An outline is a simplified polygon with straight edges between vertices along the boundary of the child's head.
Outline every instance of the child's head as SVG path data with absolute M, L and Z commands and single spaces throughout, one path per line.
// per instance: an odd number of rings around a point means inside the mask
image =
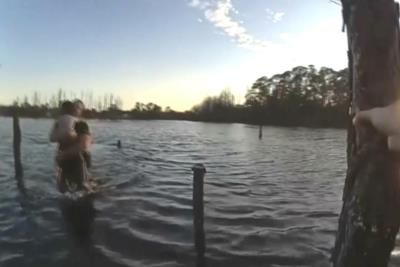
M 64 101 L 61 106 L 61 114 L 66 115 L 66 114 L 70 115 L 74 115 L 75 111 L 75 107 L 73 103 L 70 101 Z
M 90 132 L 89 127 L 87 123 L 83 121 L 79 121 L 75 123 L 74 129 L 77 134 L 77 135 L 81 135 L 85 134 L 90 135 Z

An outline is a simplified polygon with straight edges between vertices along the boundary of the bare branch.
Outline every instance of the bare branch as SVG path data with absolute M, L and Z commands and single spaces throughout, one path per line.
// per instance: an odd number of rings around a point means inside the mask
M 330 0 L 328 1 L 336 5 L 341 6 L 341 3 L 339 1 L 335 0 Z

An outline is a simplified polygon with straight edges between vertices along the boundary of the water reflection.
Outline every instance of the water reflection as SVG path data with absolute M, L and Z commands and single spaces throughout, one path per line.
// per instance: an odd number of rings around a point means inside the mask
M 22 196 L 25 197 L 27 196 L 27 193 L 23 177 L 22 175 L 16 175 L 15 178 L 16 179 L 17 187 Z
M 201 251 L 197 250 L 196 265 L 196 267 L 206 267 L 206 264 L 204 251 Z
M 93 205 L 93 195 L 89 195 L 83 197 L 76 200 L 65 198 L 61 200 L 60 206 L 63 217 L 66 224 L 67 230 L 73 237 L 78 243 L 87 245 L 91 244 L 91 239 L 93 227 L 93 223 L 96 215 L 96 211 Z

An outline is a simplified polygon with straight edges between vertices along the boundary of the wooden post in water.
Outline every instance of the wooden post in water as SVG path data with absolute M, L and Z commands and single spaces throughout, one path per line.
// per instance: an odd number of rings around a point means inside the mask
M 204 189 L 204 178 L 206 171 L 206 169 L 203 164 L 197 164 L 192 168 L 193 174 L 193 197 L 194 233 L 195 247 L 197 255 L 196 266 L 199 267 L 205 267 L 205 244 L 204 221 L 204 205 L 203 201 Z
M 259 139 L 261 140 L 263 136 L 263 127 L 260 123 L 259 128 Z
M 15 113 L 13 116 L 13 149 L 14 157 L 15 173 L 16 177 L 21 178 L 22 178 L 23 174 L 23 169 L 21 159 L 21 131 L 18 117 Z
M 332 256 L 333 267 L 384 267 L 388 264 L 400 223 L 400 207 L 399 203 L 400 191 L 399 177 L 400 172 L 399 155 L 389 151 L 387 147 L 387 137 L 368 124 L 354 126 L 349 123 L 348 134 L 348 167 L 343 195 L 343 203 L 335 245 Z M 391 104 L 398 99 L 398 91 L 400 87 L 400 65 L 398 5 L 392 0 L 342 0 L 344 22 L 347 28 L 349 48 L 349 60 L 351 111 L 352 115 L 361 110 L 366 110 L 376 107 L 382 107 Z

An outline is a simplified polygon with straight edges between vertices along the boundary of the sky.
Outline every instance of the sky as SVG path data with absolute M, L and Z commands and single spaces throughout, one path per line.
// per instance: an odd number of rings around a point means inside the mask
M 305 0 L 301 1 L 287 0 L 0 0 L 0 104 L 9 104 L 18 97 L 31 96 L 37 90 L 44 99 L 60 88 L 77 95 L 92 93 L 98 96 L 111 93 L 122 98 L 124 109 L 131 109 L 135 102 L 152 102 L 181 111 L 189 109 L 208 95 L 215 95 L 229 87 L 238 102 L 243 102 L 246 91 L 257 78 L 283 72 L 299 65 L 313 65 L 341 69 L 347 66 L 347 46 L 346 35 L 342 31 L 341 7 L 327 0 Z

